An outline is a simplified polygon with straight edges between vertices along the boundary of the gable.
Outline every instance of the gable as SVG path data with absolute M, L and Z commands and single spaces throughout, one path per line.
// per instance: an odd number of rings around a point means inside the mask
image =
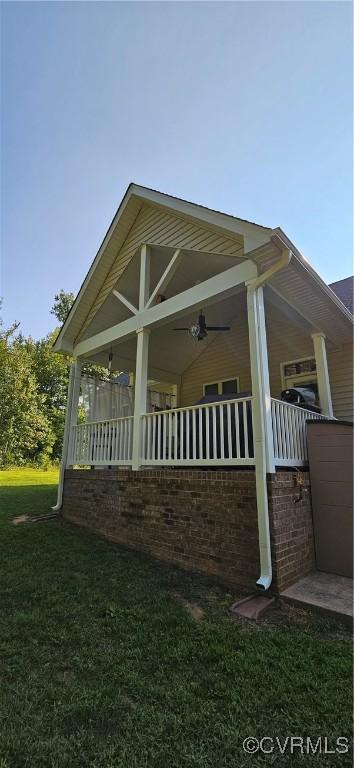
M 243 236 L 226 236 L 213 227 L 202 226 L 189 219 L 165 211 L 157 207 L 146 204 L 142 207 L 103 282 L 76 338 L 76 341 L 90 324 L 100 308 L 112 291 L 142 243 L 159 246 L 206 252 L 223 256 L 243 256 Z
M 352 316 L 335 294 L 321 279 L 280 228 L 272 229 L 134 184 L 130 184 L 122 200 L 54 344 L 55 351 L 72 353 L 75 344 L 95 326 L 100 330 L 110 322 L 121 322 L 119 303 L 112 294 L 112 289 L 135 291 L 139 272 L 139 248 L 142 243 L 152 246 L 151 266 L 155 277 L 165 258 L 166 266 L 175 248 L 183 249 L 183 258 L 169 287 L 173 295 L 183 290 L 183 280 L 187 289 L 185 270 L 189 267 L 188 280 L 194 284 L 222 271 L 222 263 L 232 259 L 235 263 L 249 257 L 262 273 L 279 258 L 279 248 L 288 248 L 293 256 L 289 266 L 271 279 L 272 289 L 283 297 L 329 337 L 335 341 L 340 337 L 351 339 L 352 329 Z M 178 281 L 177 290 L 173 293 L 173 279 Z

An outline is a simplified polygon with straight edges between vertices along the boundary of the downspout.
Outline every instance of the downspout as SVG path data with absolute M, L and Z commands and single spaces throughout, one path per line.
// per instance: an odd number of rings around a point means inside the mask
M 259 548 L 261 572 L 256 584 L 264 590 L 268 590 L 272 582 L 272 566 L 270 532 L 268 503 L 267 482 L 267 466 L 265 432 L 266 426 L 264 415 L 264 407 L 261 403 L 261 417 L 262 421 L 261 438 L 261 444 L 257 450 L 257 456 L 255 465 L 256 477 L 257 501 Z M 288 266 L 292 257 L 292 252 L 286 248 L 280 238 L 276 235 L 273 239 L 281 242 L 282 252 L 279 260 L 263 273 L 246 284 L 248 289 L 253 293 L 271 279 L 274 274 Z M 257 312 L 257 321 L 258 329 L 257 338 L 259 344 L 259 318 Z M 260 358 L 259 351 L 257 357 Z
M 56 512 L 61 510 L 62 505 L 64 481 L 65 471 L 67 464 L 69 444 L 70 434 L 71 418 L 73 398 L 75 375 L 75 364 L 71 364 L 70 369 L 68 388 L 65 422 L 63 440 L 61 463 L 60 465 L 58 486 L 57 499 L 56 505 L 52 507 L 52 510 Z
M 250 281 L 246 284 L 255 289 L 261 286 L 265 283 L 276 273 L 282 269 L 289 265 L 293 254 L 292 254 L 291 250 L 284 246 L 283 242 L 279 236 L 275 235 L 272 239 L 277 246 L 279 241 L 282 247 L 282 252 L 280 257 L 278 261 L 273 264 L 269 269 L 262 273 L 256 278 Z

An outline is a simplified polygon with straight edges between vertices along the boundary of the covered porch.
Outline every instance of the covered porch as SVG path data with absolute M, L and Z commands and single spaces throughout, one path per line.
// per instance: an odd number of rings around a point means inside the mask
M 146 413 L 140 416 L 141 446 L 138 466 L 235 466 L 255 466 L 252 418 L 252 395 L 220 402 Z M 67 466 L 133 466 L 133 441 L 134 415 L 72 425 Z M 274 467 L 304 467 L 308 463 L 306 439 L 306 419 L 329 418 L 292 404 L 271 398 L 272 456 Z
M 252 259 L 237 260 L 233 257 L 141 245 L 119 282 L 119 291 L 115 287 L 74 349 L 76 357 L 71 383 L 66 466 L 130 466 L 135 470 L 151 466 L 182 467 L 251 467 L 262 461 L 266 473 L 274 473 L 277 467 L 302 467 L 307 466 L 306 419 L 333 418 L 325 333 L 300 306 L 272 286 L 272 280 L 290 264 L 291 253 L 279 236 L 274 236 L 268 248 L 257 249 Z M 112 383 L 111 388 L 120 387 L 125 397 L 117 398 L 124 406 L 88 415 L 83 423 L 77 424 L 77 412 L 82 392 L 81 367 L 85 359 L 107 365 L 109 359 L 113 369 L 129 373 L 129 384 Z M 315 380 L 317 409 L 301 407 L 281 399 L 281 392 L 289 384 L 296 382 L 297 375 L 300 384 L 307 380 Z M 211 328 L 228 326 L 230 331 L 210 331 L 202 340 L 192 333 L 176 331 L 175 327 L 195 329 L 201 308 Z M 290 375 L 300 358 L 306 373 Z M 258 250 L 266 265 L 262 272 L 257 265 Z M 151 392 L 160 393 L 160 401 L 151 397 Z
M 197 568 L 234 582 L 255 583 L 268 590 L 273 574 L 279 591 L 314 568 L 314 549 L 308 472 L 293 472 L 307 466 L 306 420 L 348 416 L 352 389 L 349 352 L 352 346 L 352 319 L 348 311 L 297 250 L 280 228 L 270 229 L 143 188 L 130 185 L 55 343 L 55 350 L 70 354 L 75 361 L 71 371 L 57 508 L 70 518 L 122 543 L 191 568 Z M 118 382 L 104 382 L 112 408 L 89 409 L 82 421 L 83 383 L 82 373 L 87 360 L 129 375 L 128 383 L 117 392 Z M 304 408 L 283 398 L 285 390 L 304 385 L 313 394 Z

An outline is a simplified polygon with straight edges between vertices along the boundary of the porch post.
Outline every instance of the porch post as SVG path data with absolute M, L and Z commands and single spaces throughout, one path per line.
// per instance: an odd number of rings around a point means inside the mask
M 274 456 L 273 447 L 269 445 L 272 438 L 270 404 L 269 381 L 266 336 L 262 287 L 253 287 L 251 283 L 247 285 L 247 300 L 250 354 L 252 389 L 252 413 L 254 452 L 255 459 L 258 526 L 261 574 L 257 583 L 266 589 L 270 586 L 272 578 L 272 571 L 269 524 L 267 484 L 267 470 L 274 473 Z
M 68 462 L 69 454 L 70 434 L 71 426 L 73 422 L 73 400 L 75 385 L 75 380 L 77 376 L 77 362 L 70 365 L 70 369 L 68 386 L 66 410 L 61 460 L 59 472 L 57 499 L 56 506 L 52 507 L 53 511 L 59 511 L 62 506 L 63 491 L 65 471 Z M 80 373 L 81 371 L 81 364 L 80 366 Z M 76 408 L 75 414 L 77 411 L 77 406 Z
M 273 438 L 273 431 L 271 409 L 271 402 L 269 376 L 269 367 L 267 345 L 263 291 L 263 287 L 253 288 L 251 283 L 248 287 L 248 314 L 252 388 L 252 394 L 257 396 L 259 400 L 259 405 L 264 433 L 267 472 L 271 473 L 275 473 Z M 257 368 L 258 374 L 255 382 L 253 381 L 252 362 L 253 355 L 257 355 Z M 250 310 L 252 316 L 250 319 Z
M 150 330 L 143 327 L 137 329 L 137 340 L 135 382 L 134 407 L 132 455 L 132 469 L 135 471 L 139 469 L 140 465 L 142 442 L 142 431 L 141 418 L 142 414 L 146 413 L 147 403 L 148 358 L 148 350 Z M 141 246 L 140 261 L 139 306 L 139 311 L 143 312 L 149 299 L 150 287 L 150 272 L 151 250 L 149 246 L 144 244 Z
M 327 359 L 326 348 L 325 335 L 321 333 L 314 333 L 312 336 L 316 363 L 317 377 L 320 404 L 323 413 L 333 419 L 333 411 Z
M 68 452 L 67 464 L 69 464 L 71 460 L 71 456 L 72 434 L 71 428 L 77 424 L 77 415 L 81 384 L 81 374 L 82 366 L 81 362 L 78 358 L 73 365 L 73 382 L 72 395 L 70 407 L 69 435 Z
M 134 410 L 133 431 L 132 468 L 135 471 L 140 468 L 142 441 L 141 416 L 146 413 L 147 403 L 148 360 L 149 329 L 142 328 L 137 331 L 137 343 L 135 384 Z

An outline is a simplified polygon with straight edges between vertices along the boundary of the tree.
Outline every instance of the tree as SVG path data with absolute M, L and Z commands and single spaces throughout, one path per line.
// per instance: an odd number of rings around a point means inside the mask
M 53 343 L 59 332 L 58 327 L 39 341 L 18 332 L 19 323 L 14 323 L 5 330 L 0 317 L 0 466 L 11 464 L 22 464 L 27 462 L 44 463 L 51 459 L 60 460 L 65 420 L 67 394 L 71 357 L 53 352 Z M 52 312 L 60 322 L 64 321 L 75 296 L 62 290 L 55 297 Z M 83 363 L 83 374 L 107 378 L 108 372 L 105 367 L 88 362 Z
M 50 423 L 43 409 L 43 398 L 38 389 L 36 377 L 33 373 L 31 355 L 22 343 L 22 339 L 14 338 L 14 334 L 18 327 L 17 323 L 5 330 L 0 320 L 0 467 L 12 464 L 38 463 L 43 464 L 51 458 L 55 436 Z
M 75 298 L 74 293 L 70 292 L 65 292 L 62 288 L 54 297 L 54 303 L 51 312 L 57 319 L 60 323 L 60 325 L 64 323 L 67 317 Z
M 21 341 L 30 357 L 31 370 L 36 379 L 38 392 L 41 397 L 43 411 L 50 425 L 55 438 L 53 443 L 52 458 L 57 461 L 61 456 L 62 442 L 65 422 L 66 404 L 70 364 L 71 360 L 68 356 L 59 355 L 53 351 L 52 347 L 57 333 L 56 329 L 43 339 L 36 341 L 30 338 Z

